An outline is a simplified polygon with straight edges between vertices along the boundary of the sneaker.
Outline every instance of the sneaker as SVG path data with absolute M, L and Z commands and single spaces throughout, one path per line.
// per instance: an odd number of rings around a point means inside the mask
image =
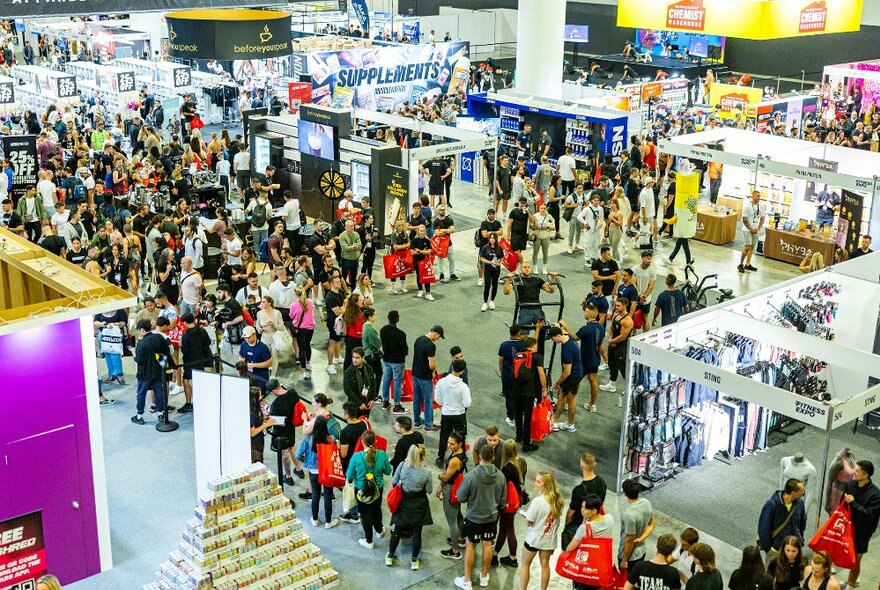
M 311 371 L 312 369 L 312 365 L 310 361 L 307 361 L 305 366 L 305 370 L 307 371 Z
M 351 524 L 355 524 L 360 523 L 360 518 L 361 517 L 347 514 L 342 514 L 337 517 L 339 521 L 345 522 Z
M 318 526 L 320 523 L 321 522 L 317 519 L 312 518 L 311 521 L 312 526 Z
M 381 531 L 376 532 L 376 536 L 383 539 L 386 533 L 386 529 L 383 527 Z
M 386 411 L 388 411 L 390 408 L 391 410 L 391 405 L 390 401 L 386 400 L 382 402 L 382 409 Z
M 305 475 L 304 470 L 300 469 L 294 469 L 294 473 L 298 478 L 302 480 L 305 479 Z
M 408 413 L 408 411 L 404 406 L 397 404 L 399 405 L 394 405 L 392 409 L 392 414 L 395 415 L 404 415 Z
M 423 425 L 423 423 L 419 422 L 414 422 L 413 427 L 415 429 L 421 429 Z
M 99 401 L 100 405 L 112 405 L 116 403 L 116 399 L 105 398 Z
M 573 254 L 574 251 L 572 247 L 569 247 L 568 250 L 568 254 Z
M 435 299 L 433 295 L 429 293 L 427 293 L 424 297 L 425 300 L 430 301 L 434 301 Z
M 421 564 L 419 559 L 412 559 L 410 564 L 411 570 L 416 571 L 414 570 L 419 570 Z
M 185 403 L 177 410 L 179 414 L 180 413 L 188 413 L 193 412 L 193 405 L 190 403 Z
M 759 270 L 755 267 L 751 265 L 747 265 L 743 268 L 748 271 L 756 271 Z M 854 587 L 856 586 L 852 586 L 850 587 Z
M 462 590 L 472 590 L 472 582 L 466 580 L 462 577 L 456 577 L 454 581 L 456 587 L 460 588 Z
M 515 428 L 516 424 L 514 420 L 508 417 L 509 418 L 505 418 L 505 421 L 508 426 L 512 428 Z
M 484 576 L 481 573 L 480 578 L 480 584 L 479 582 L 480 587 L 487 587 L 489 584 L 489 576 L 488 574 Z
M 406 294 L 404 293 L 408 293 L 408 289 L 404 286 L 403 285 L 400 292 Z
M 439 281 L 442 282 L 448 282 L 448 281 L 443 273 L 441 273 L 439 277 Z
M 518 560 L 514 559 L 509 556 L 501 557 L 499 561 L 501 565 L 509 567 L 518 568 Z
M 429 426 L 431 427 L 425 426 L 424 431 L 425 432 L 435 432 L 440 430 L 441 429 L 437 426 Z
M 614 382 L 608 382 L 610 383 L 603 384 L 599 386 L 599 389 L 603 391 L 613 392 L 616 391 L 616 386 Z
M 484 280 L 481 278 L 480 277 L 477 281 L 477 286 L 483 286 L 484 284 Z
M 488 308 L 488 304 L 487 303 L 483 303 L 481 306 L 480 311 L 482 312 L 486 312 Z
M 145 421 L 141 415 L 136 415 L 131 417 L 131 422 L 140 425 L 145 425 Z
M 157 413 L 157 409 L 156 405 L 151 405 L 149 409 L 150 413 Z
M 559 429 L 562 430 L 566 431 L 570 433 L 576 432 L 576 426 L 573 424 L 568 424 L 564 426 Z
M 176 384 L 174 384 L 169 392 L 170 395 L 178 395 L 184 392 L 184 388 L 183 387 Z
M 336 368 L 332 365 L 328 365 L 326 368 L 326 372 L 331 375 L 333 375 L 337 374 L 337 372 Z
M 391 295 L 396 295 L 398 292 L 396 285 L 392 285 L 390 292 Z
M 605 363 L 603 363 L 599 365 L 598 370 L 600 371 L 604 371 L 609 369 L 608 365 Z
M 292 486 L 295 484 L 294 479 L 290 476 L 285 476 L 283 480 L 285 485 Z
M 390 567 L 394 565 L 394 561 L 396 560 L 396 556 L 390 554 L 386 554 L 384 558 L 385 564 L 385 565 Z
M 745 273 L 745 269 L 744 265 L 741 264 L 737 266 L 737 269 L 739 273 Z
M 307 370 L 303 372 L 303 379 L 310 381 L 311 379 L 311 372 Z
M 450 280 L 455 281 L 460 281 L 461 279 L 454 273 L 450 275 Z
M 334 364 L 344 364 L 345 359 L 341 356 L 334 358 Z
M 324 528 L 327 529 L 331 529 L 339 525 L 339 520 L 335 519 L 332 519 L 332 520 L 326 523 L 325 522 Z
M 121 385 L 126 385 L 126 383 L 125 379 L 123 375 L 117 375 L 116 378 L 115 377 L 117 383 Z
M 522 447 L 522 451 L 525 452 L 532 452 L 536 451 L 540 448 L 537 444 L 532 443 L 525 445 Z
M 373 549 L 375 544 L 371 542 L 367 542 L 366 538 L 362 538 L 358 540 L 359 545 L 367 549 Z
M 466 546 L 466 540 L 463 538 L 462 538 L 458 540 L 458 544 L 459 548 L 465 548 Z
M 298 497 L 304 500 L 310 500 L 313 494 L 309 491 L 305 491 L 298 494 Z
M 422 298 L 424 296 L 424 292 L 420 290 L 416 295 L 417 298 Z
M 586 408 L 590 413 L 597 413 L 597 406 L 594 404 L 588 404 Z
M 490 300 L 488 305 L 490 310 L 495 310 L 496 308 L 494 300 Z
M 559 432 L 562 428 L 559 423 L 553 423 L 551 427 L 551 431 L 555 432 Z

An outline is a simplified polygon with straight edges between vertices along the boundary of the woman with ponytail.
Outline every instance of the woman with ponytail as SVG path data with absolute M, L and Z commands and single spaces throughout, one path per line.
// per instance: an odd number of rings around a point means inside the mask
M 347 479 L 354 484 L 359 512 L 364 533 L 364 538 L 359 539 L 359 545 L 368 549 L 373 549 L 373 535 L 374 531 L 380 538 L 385 536 L 385 530 L 382 524 L 382 502 L 384 483 L 384 477 L 392 473 L 390 463 L 387 455 L 384 451 L 375 449 L 376 435 L 372 430 L 365 430 L 361 437 L 364 450 L 355 454 L 349 464 L 346 475 Z
M 541 567 L 541 590 L 547 590 L 550 576 L 550 558 L 556 548 L 561 517 L 565 502 L 554 477 L 550 472 L 543 471 L 536 474 L 534 485 L 534 497 L 529 504 L 526 516 L 528 528 L 524 538 L 521 574 L 521 590 L 527 590 L 530 576 L 530 566 L 535 556 L 538 555 Z

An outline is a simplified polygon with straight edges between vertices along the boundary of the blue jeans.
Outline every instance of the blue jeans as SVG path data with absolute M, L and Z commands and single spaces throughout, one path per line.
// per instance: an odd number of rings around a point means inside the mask
M 422 403 L 424 403 L 424 424 L 426 428 L 433 428 L 433 383 L 431 379 L 424 379 L 413 377 L 414 392 L 413 401 L 413 407 L 414 425 L 421 425 L 420 415 Z
M 164 411 L 164 385 L 161 377 L 150 380 L 137 379 L 137 414 L 141 416 L 144 412 L 146 395 L 148 391 L 152 389 L 155 395 L 157 410 L 160 412 Z
M 383 363 L 384 367 L 382 385 L 382 397 L 383 401 L 389 401 L 390 387 L 390 381 L 393 375 L 394 383 L 394 405 L 400 405 L 401 395 L 405 368 L 403 363 L 392 363 L 385 361 Z
M 325 523 L 332 521 L 333 488 L 322 486 L 318 481 L 318 474 L 309 471 L 308 475 L 311 486 L 311 508 L 312 518 L 316 520 L 319 518 L 319 514 L 320 502 L 323 496 L 324 503 Z
M 539 319 L 545 317 L 543 308 L 530 307 L 528 308 L 520 308 L 517 320 L 517 323 L 521 326 L 534 327 L 537 323 Z
M 341 260 L 341 268 L 342 278 L 352 291 L 355 287 L 359 263 L 359 259 L 350 260 L 343 258 Z
M 123 374 L 122 361 L 122 355 L 111 353 L 104 353 L 104 357 L 106 362 L 109 377 L 120 376 Z
M 263 240 L 268 238 L 268 227 L 265 229 L 258 230 L 254 229 L 251 230 L 253 238 L 253 249 L 256 256 L 257 260 L 260 260 L 260 246 Z

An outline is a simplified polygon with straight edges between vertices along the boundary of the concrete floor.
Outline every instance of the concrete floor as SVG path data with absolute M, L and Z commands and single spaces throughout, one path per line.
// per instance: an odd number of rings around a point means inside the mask
M 116 405 L 102 408 L 114 562 L 114 569 L 70 586 L 73 590 L 103 590 L 138 587 L 152 580 L 152 574 L 179 540 L 185 520 L 190 517 L 196 502 L 193 461 L 192 415 L 176 416 L 182 427 L 174 433 L 160 434 L 151 427 L 137 427 L 128 422 L 134 406 L 134 386 L 107 388 L 106 394 L 119 400 Z M 438 363 L 445 368 L 449 347 L 460 344 L 468 361 L 474 401 L 468 413 L 470 441 L 489 423 L 498 423 L 505 438 L 514 434 L 504 423 L 496 354 L 498 344 L 506 338 L 506 323 L 512 322 L 513 298 L 499 295 L 495 312 L 480 313 L 482 288 L 476 286 L 473 230 L 484 216 L 487 205 L 484 189 L 455 182 L 451 214 L 459 231 L 453 239 L 460 282 L 435 285 L 435 303 L 415 298 L 413 288 L 408 295 L 391 296 L 379 269 L 375 276 L 384 283 L 376 288 L 380 325 L 390 309 L 400 310 L 402 329 L 407 332 L 410 342 L 436 323 L 443 325 L 447 336 L 438 345 Z M 432 501 L 434 524 L 425 530 L 421 571 L 412 572 L 403 565 L 387 569 L 381 561 L 389 541 L 381 539 L 371 553 L 357 545 L 361 526 L 343 524 L 331 531 L 304 525 L 341 575 L 344 588 L 376 587 L 376 573 L 382 574 L 384 589 L 453 587 L 453 578 L 462 572 L 462 563 L 444 560 L 439 555 L 448 533 L 440 505 Z M 547 469 L 557 477 L 567 498 L 579 478 L 577 463 L 580 452 L 590 449 L 599 459 L 598 471 L 610 486 L 614 485 L 620 428 L 620 412 L 613 394 L 600 394 L 597 415 L 580 410 L 576 416 L 577 433 L 555 433 L 542 442 L 540 451 L 527 456 L 530 474 Z M 757 273 L 741 275 L 736 271 L 738 252 L 736 245 L 719 247 L 691 241 L 698 272 L 719 274 L 719 285 L 741 294 L 783 281 L 798 272 L 794 266 L 756 258 Z M 656 534 L 676 533 L 691 523 L 688 506 L 693 502 L 696 511 L 706 512 L 709 504 L 724 512 L 719 498 L 701 493 L 705 489 L 717 493 L 719 472 L 711 471 L 712 485 L 691 473 L 687 481 L 673 482 L 668 489 L 681 492 L 658 496 Z M 578 303 L 589 290 L 589 279 L 580 252 L 569 256 L 562 241 L 552 243 L 550 268 L 566 275 L 564 280 L 566 303 L 564 318 L 574 327 L 582 321 Z M 287 365 L 280 368 L 279 377 L 303 396 L 322 391 L 339 401 L 331 409 L 341 412 L 341 374 L 330 378 L 324 370 L 323 348 L 327 333 L 319 329 L 314 341 L 314 379 L 309 383 Z M 717 525 L 710 519 L 702 534 L 717 551 L 719 568 L 726 578 L 738 565 L 743 541 L 719 520 Z M 745 523 L 757 522 L 757 514 L 773 486 L 762 481 L 753 486 L 741 479 L 751 460 L 746 458 L 735 478 L 723 481 L 754 499 L 733 517 Z M 519 584 L 517 571 L 501 566 L 492 570 L 490 588 L 511 588 Z M 392 416 L 378 409 L 372 415 L 373 426 L 393 443 Z M 875 587 L 880 573 L 879 561 L 866 558 L 862 587 Z M 617 516 L 623 501 L 609 494 L 608 511 Z M 308 523 L 309 508 L 297 499 L 297 514 Z M 430 450 L 436 452 L 439 437 L 434 432 L 425 436 Z M 672 271 L 682 274 L 681 268 L 657 266 L 658 278 Z M 568 582 L 552 575 L 551 588 L 571 587 Z M 533 565 L 531 587 L 537 588 L 538 564 Z M 294 497 L 304 488 L 299 481 L 287 495 Z M 125 365 L 130 384 L 134 382 L 133 366 Z M 409 548 L 405 543 L 397 553 L 402 558 Z M 673 519 L 664 512 L 666 507 L 678 517 Z M 630 253 L 629 263 L 636 264 L 635 254 Z M 669 245 L 661 242 L 661 249 L 668 253 Z M 267 452 L 267 462 L 275 462 L 271 453 Z

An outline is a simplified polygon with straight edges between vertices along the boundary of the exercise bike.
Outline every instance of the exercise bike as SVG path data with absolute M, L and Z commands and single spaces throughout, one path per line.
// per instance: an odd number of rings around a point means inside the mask
M 687 299 L 690 310 L 695 311 L 709 307 L 707 294 L 710 289 L 717 289 L 720 295 L 716 304 L 735 299 L 731 289 L 718 289 L 718 275 L 716 274 L 710 274 L 704 275 L 701 279 L 696 272 L 691 262 L 685 265 L 685 283 L 681 289 Z M 714 279 L 713 285 L 706 284 L 709 279 Z
M 520 311 L 524 309 L 542 309 L 546 307 L 557 308 L 556 322 L 560 321 L 563 315 L 565 300 L 563 289 L 560 279 L 566 277 L 558 273 L 554 285 L 559 298 L 559 302 L 522 303 L 519 298 L 518 286 L 522 285 L 522 278 L 520 273 L 510 275 L 513 286 L 513 294 L 515 300 L 513 322 L 518 323 Z M 545 367 L 546 379 L 549 384 L 551 380 L 551 374 L 556 351 L 556 343 L 552 342 L 549 360 Z M 544 350 L 546 329 L 552 326 L 555 322 L 545 318 L 544 328 L 541 332 L 538 345 L 539 351 L 546 360 Z M 524 331 L 531 332 L 537 327 L 537 323 L 519 324 Z

